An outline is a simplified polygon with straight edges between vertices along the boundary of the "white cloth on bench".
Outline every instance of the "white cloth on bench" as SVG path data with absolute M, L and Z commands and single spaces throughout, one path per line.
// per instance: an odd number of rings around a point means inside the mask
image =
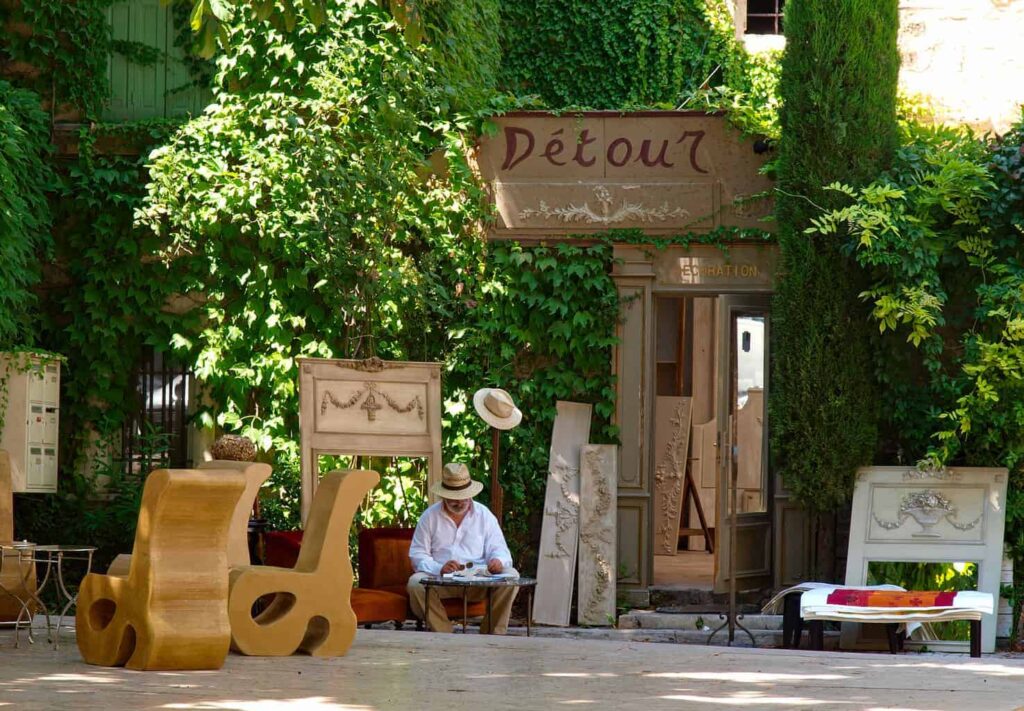
M 806 620 L 820 619 L 837 621 L 880 622 L 894 622 L 956 620 L 980 620 L 983 615 L 993 613 L 994 607 L 993 596 L 989 593 L 970 591 L 957 592 L 951 605 L 945 606 L 905 607 L 861 606 L 832 604 L 828 603 L 828 596 L 833 591 L 823 588 L 817 588 L 802 593 L 800 607 L 801 617 Z
M 806 592 L 812 590 L 822 590 L 831 591 L 839 589 L 882 590 L 905 591 L 901 586 L 886 584 L 871 586 L 848 586 L 831 583 L 811 582 L 804 582 L 780 591 L 765 604 L 762 609 L 762 614 L 782 614 L 784 610 L 784 601 L 789 594 Z

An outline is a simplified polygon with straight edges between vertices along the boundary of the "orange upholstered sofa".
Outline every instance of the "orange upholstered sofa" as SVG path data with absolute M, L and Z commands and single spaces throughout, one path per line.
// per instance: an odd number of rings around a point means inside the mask
M 359 586 L 352 589 L 351 602 L 359 624 L 393 621 L 400 626 L 403 621 L 414 617 L 408 603 L 407 582 L 413 572 L 408 554 L 414 529 L 409 528 L 369 528 L 360 531 L 358 556 Z M 268 532 L 265 537 L 265 564 L 286 567 L 294 567 L 303 532 Z M 461 599 L 451 598 L 443 601 L 450 618 L 460 619 L 463 611 Z M 485 602 L 475 602 L 468 605 L 468 616 L 482 616 L 485 612 Z

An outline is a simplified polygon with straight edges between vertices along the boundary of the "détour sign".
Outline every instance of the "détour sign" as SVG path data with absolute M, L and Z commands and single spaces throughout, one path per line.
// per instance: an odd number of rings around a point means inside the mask
M 753 150 L 753 141 L 741 139 L 722 116 L 685 112 L 647 112 L 628 114 L 594 112 L 562 116 L 522 111 L 493 119 L 498 129 L 480 141 L 478 157 L 481 172 L 491 186 L 499 217 L 491 232 L 493 237 L 539 238 L 638 227 L 653 235 L 709 230 L 720 225 L 763 227 L 762 219 L 770 210 L 770 201 L 756 197 L 770 189 L 770 181 L 758 173 L 764 159 Z
M 611 166 L 620 168 L 631 162 L 639 162 L 649 168 L 674 168 L 678 159 L 670 160 L 669 153 L 670 149 L 689 141 L 688 158 L 690 168 L 695 172 L 706 174 L 710 172 L 698 165 L 697 156 L 698 149 L 706 134 L 704 130 L 687 130 L 674 142 L 669 138 L 641 138 L 639 147 L 635 147 L 629 136 L 620 136 L 612 138 L 603 152 L 591 145 L 598 142 L 597 136 L 592 136 L 590 129 L 582 129 L 574 139 L 575 147 L 571 159 L 561 159 L 566 150 L 566 139 L 572 139 L 563 127 L 551 132 L 540 154 L 541 158 L 556 166 L 565 166 L 572 161 L 583 168 L 594 166 L 599 156 Z M 507 125 L 504 129 L 505 157 L 500 170 L 511 172 L 515 167 L 534 154 L 537 140 L 532 130 L 521 126 Z

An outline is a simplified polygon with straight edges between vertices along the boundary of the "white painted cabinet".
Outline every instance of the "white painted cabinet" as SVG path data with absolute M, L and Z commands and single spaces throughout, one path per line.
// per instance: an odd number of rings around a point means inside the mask
M 59 421 L 60 362 L 17 354 L 0 353 L 0 408 L 3 418 L 0 434 L 0 448 L 8 451 L 10 457 L 13 492 L 39 493 L 55 493 L 57 488 L 58 464 L 57 460 Z

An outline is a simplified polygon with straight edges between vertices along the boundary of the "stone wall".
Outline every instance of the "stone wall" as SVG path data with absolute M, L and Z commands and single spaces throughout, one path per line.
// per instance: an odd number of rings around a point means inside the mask
M 933 102 L 937 120 L 949 122 L 966 123 L 985 129 L 1004 130 L 1021 115 L 1020 105 L 1024 98 L 1024 0 L 900 0 L 901 29 L 899 39 L 902 62 L 900 79 L 903 91 L 924 95 Z
M 1021 116 L 1020 106 L 1024 98 L 1024 0 L 899 0 L 901 24 L 899 40 L 902 63 L 900 81 L 903 92 L 925 96 L 939 121 L 951 123 L 966 123 L 984 130 L 1004 131 Z M 738 33 L 749 50 L 781 49 L 784 45 L 783 37 L 768 35 L 742 35 L 742 28 L 748 0 L 734 0 L 731 4 L 736 14 Z

